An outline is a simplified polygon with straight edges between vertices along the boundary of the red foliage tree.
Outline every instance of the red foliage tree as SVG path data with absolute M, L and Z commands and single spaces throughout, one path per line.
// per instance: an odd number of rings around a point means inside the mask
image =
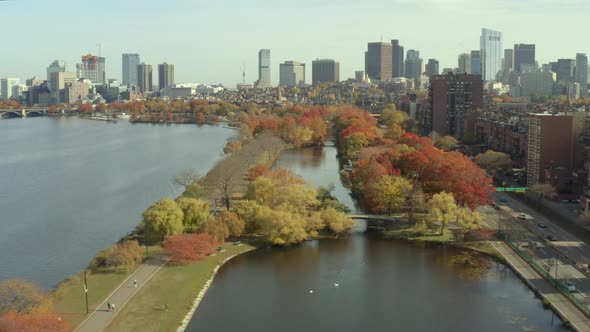
M 93 110 L 92 104 L 85 103 L 87 104 L 80 104 L 78 108 L 79 113 L 80 112 L 91 113 Z
M 201 233 L 199 234 L 192 234 L 168 236 L 163 243 L 163 247 L 168 255 L 171 262 L 179 264 L 184 264 L 202 259 L 203 257 L 212 253 L 219 244 L 213 237 L 205 233 Z
M 69 331 L 69 327 L 67 321 L 59 316 L 56 312 L 52 311 L 44 312 L 36 312 L 29 314 L 25 314 L 11 311 L 4 314 L 0 315 L 0 332 L 27 332 L 32 331 L 55 332 L 65 332 Z
M 246 177 L 247 181 L 252 181 L 256 180 L 259 176 L 264 176 L 270 173 L 270 169 L 266 165 L 262 164 L 258 164 L 249 169 L 247 176 Z

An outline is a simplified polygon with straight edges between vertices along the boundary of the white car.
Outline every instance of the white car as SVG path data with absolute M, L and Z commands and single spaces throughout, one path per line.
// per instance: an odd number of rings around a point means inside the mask
M 563 283 L 563 284 L 567 289 L 569 292 L 576 292 L 577 290 L 576 286 L 571 282 L 567 281 Z
M 526 219 L 527 217 L 525 213 L 519 213 L 518 216 L 519 219 Z

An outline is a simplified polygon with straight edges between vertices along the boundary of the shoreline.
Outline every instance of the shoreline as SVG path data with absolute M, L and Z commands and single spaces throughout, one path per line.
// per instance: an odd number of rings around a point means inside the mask
M 194 301 L 192 306 L 183 319 L 181 325 L 177 328 L 176 332 L 184 332 L 188 326 L 200 304 L 203 298 L 210 287 L 217 274 L 219 269 L 225 264 L 232 259 L 245 253 L 258 249 L 258 247 L 255 247 L 228 257 L 220 263 L 214 268 L 210 277 L 206 282 L 197 295 Z

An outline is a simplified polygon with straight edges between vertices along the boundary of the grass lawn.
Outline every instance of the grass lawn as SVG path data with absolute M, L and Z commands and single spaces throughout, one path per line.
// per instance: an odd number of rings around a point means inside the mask
M 385 238 L 406 240 L 413 241 L 419 241 L 441 243 L 447 243 L 454 242 L 455 238 L 452 230 L 445 229 L 442 235 L 437 231 L 435 231 L 425 234 L 418 233 L 413 230 L 411 226 L 405 226 L 398 228 L 385 230 L 383 234 Z
M 58 285 L 53 294 L 58 313 L 68 321 L 69 325 L 72 329 L 76 327 L 87 317 L 86 312 L 84 290 L 84 275 L 81 271 L 79 274 L 68 278 Z M 89 311 L 91 312 L 132 273 L 140 266 L 138 265 L 126 270 L 121 268 L 117 273 L 112 269 L 106 269 L 102 271 L 88 274 L 88 287 Z M 160 251 L 161 247 L 150 247 L 150 256 Z
M 256 248 L 247 244 L 237 246 L 227 242 L 223 247 L 226 251 L 192 264 L 184 266 L 165 266 L 154 275 L 147 285 L 141 288 L 138 292 L 121 310 L 105 331 L 175 331 L 191 308 L 196 297 L 206 282 L 210 278 L 215 267 L 228 257 L 232 255 L 241 253 Z M 167 312 L 163 310 L 164 304 L 168 304 L 170 308 Z
M 471 242 L 467 242 L 457 243 L 457 246 L 460 247 L 465 248 L 479 252 L 489 256 L 504 260 L 503 256 L 487 241 L 473 241 Z

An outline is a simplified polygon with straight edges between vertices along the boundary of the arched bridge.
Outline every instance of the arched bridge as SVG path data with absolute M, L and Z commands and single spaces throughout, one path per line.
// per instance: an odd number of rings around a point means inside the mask
M 349 214 L 348 216 L 352 219 L 363 219 L 377 221 L 394 221 L 398 220 L 398 216 L 391 215 L 393 216 L 381 215 L 360 214 Z
M 47 114 L 47 109 L 45 108 L 32 108 L 28 109 L 0 109 L 0 118 L 16 117 L 20 117 L 24 118 L 32 115 L 33 116 L 43 116 Z

